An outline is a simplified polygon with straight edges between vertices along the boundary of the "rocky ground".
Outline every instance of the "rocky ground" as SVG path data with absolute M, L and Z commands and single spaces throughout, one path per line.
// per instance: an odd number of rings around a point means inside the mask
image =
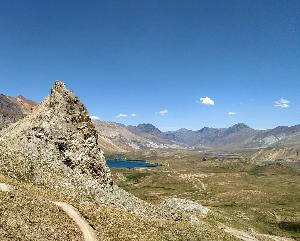
M 106 206 L 93 202 L 82 202 L 78 199 L 64 194 L 65 193 L 51 190 L 42 186 L 38 186 L 34 185 L 4 176 L 0 176 L 0 182 L 7 184 L 12 188 L 8 191 L 0 191 L 0 240 L 86 240 L 77 223 L 62 209 L 53 202 L 62 202 L 73 206 L 84 219 L 91 228 L 98 240 L 156 240 L 238 240 L 233 237 L 222 230 L 209 223 L 199 223 L 195 224 L 185 221 L 174 221 L 162 219 L 153 220 L 142 216 L 129 213 L 121 209 L 110 208 Z

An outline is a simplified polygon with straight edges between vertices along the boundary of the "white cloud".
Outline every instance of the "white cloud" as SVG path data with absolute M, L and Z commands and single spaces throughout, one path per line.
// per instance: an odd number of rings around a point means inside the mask
M 123 118 L 127 117 L 132 116 L 130 117 L 135 117 L 138 115 L 134 113 L 131 114 L 121 113 L 118 115 L 117 114 L 117 118 L 120 118 L 125 117 Z
M 97 116 L 90 116 L 91 119 L 97 120 L 101 119 Z
M 286 99 L 282 98 L 280 98 L 277 102 L 276 100 L 274 106 L 277 107 L 284 108 L 288 108 L 289 106 L 290 101 Z
M 228 115 L 236 115 L 238 113 L 234 112 L 230 112 L 232 111 L 228 112 Z
M 163 110 L 162 110 L 158 112 L 155 113 L 162 116 L 164 116 L 170 112 L 166 109 L 165 109 Z
M 200 97 L 200 101 L 202 104 L 209 105 L 214 105 L 215 103 L 216 102 L 212 99 L 208 97 L 202 97 L 201 99 Z
M 128 117 L 128 114 L 125 114 L 121 113 L 116 117 L 119 118 L 124 117 Z

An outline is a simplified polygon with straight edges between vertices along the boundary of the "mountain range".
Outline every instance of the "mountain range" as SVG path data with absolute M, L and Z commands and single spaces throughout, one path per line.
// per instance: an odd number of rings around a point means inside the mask
M 175 131 L 170 131 L 164 132 L 160 130 L 152 124 L 140 124 L 136 126 L 130 125 L 127 126 L 119 123 L 97 120 L 92 120 L 98 133 L 98 142 L 102 149 L 108 152 L 123 152 L 135 150 L 167 148 L 196 149 L 240 149 L 244 148 L 251 149 L 255 149 L 269 147 L 300 146 L 300 125 L 290 126 L 279 126 L 273 129 L 261 130 L 254 129 L 243 123 L 239 123 L 227 128 L 215 128 L 205 127 L 199 130 L 191 130 L 183 128 Z M 1 94 L 0 97 L 0 130 L 24 117 L 38 104 L 22 96 L 15 97 L 11 97 Z
M 199 130 L 189 130 L 184 128 L 174 131 L 163 132 L 151 124 L 142 124 L 135 126 L 126 126 L 122 124 L 97 120 L 93 120 L 94 123 L 98 132 L 105 136 L 118 146 L 120 146 L 125 149 L 132 149 L 155 148 L 182 148 L 195 149 L 199 148 L 204 149 L 239 149 L 243 148 L 252 149 L 270 147 L 288 146 L 300 144 L 300 125 L 290 126 L 280 126 L 273 129 L 263 130 L 257 130 L 250 127 L 243 123 L 239 123 L 227 128 L 213 128 L 205 127 Z

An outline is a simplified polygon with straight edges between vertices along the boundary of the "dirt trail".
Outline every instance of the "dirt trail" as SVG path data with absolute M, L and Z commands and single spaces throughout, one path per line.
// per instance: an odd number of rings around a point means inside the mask
M 230 227 L 224 226 L 223 229 L 225 232 L 229 233 L 238 238 L 245 241 L 259 241 L 259 240 L 248 233 L 240 230 L 235 229 Z
M 66 203 L 62 202 L 52 202 L 66 212 L 69 217 L 74 221 L 75 221 L 78 226 L 82 232 L 85 241 L 97 241 L 97 239 L 96 235 L 94 231 L 87 222 L 79 213 L 74 207 Z M 8 192 L 12 191 L 12 187 L 9 185 L 4 183 L 0 183 L 0 192 Z
M 82 232 L 85 241 L 97 241 L 97 237 L 94 231 L 87 222 L 73 206 L 64 202 L 51 202 L 61 208 L 78 226 Z M 218 227 L 226 232 L 231 234 L 236 237 L 244 241 L 263 241 L 261 240 L 268 241 L 294 241 L 294 239 L 289 238 L 270 235 L 258 233 L 254 231 L 250 232 L 247 232 L 230 227 L 220 223 Z M 9 185 L 4 183 L 0 183 L 0 192 L 11 192 L 13 188 Z
M 84 238 L 85 241 L 97 241 L 97 239 L 96 235 L 94 231 L 87 222 L 79 213 L 74 207 L 66 203 L 62 202 L 53 202 L 54 204 L 58 206 L 67 213 L 68 216 L 76 222 L 83 234 Z
M 294 241 L 294 239 L 283 237 L 276 236 L 258 233 L 254 231 L 250 232 L 247 232 L 243 231 L 230 227 L 224 225 L 220 225 L 220 226 L 225 232 L 229 233 L 238 238 L 244 241 Z
M 11 187 L 10 185 L 4 183 L 0 183 L 0 191 L 3 192 L 10 192 L 12 188 Z

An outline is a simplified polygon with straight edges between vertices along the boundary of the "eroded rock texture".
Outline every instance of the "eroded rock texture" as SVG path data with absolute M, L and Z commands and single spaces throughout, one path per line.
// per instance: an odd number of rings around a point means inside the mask
M 67 90 L 62 82 L 57 81 L 54 85 L 49 96 L 27 116 L 16 123 L 12 124 L 7 128 L 1 131 L 0 136 L 0 171 L 5 173 L 11 176 L 29 180 L 39 184 L 45 184 L 55 188 L 63 186 L 71 189 L 80 186 L 90 187 L 95 186 L 98 188 L 108 189 L 112 187 L 112 181 L 110 172 L 106 165 L 104 156 L 97 143 L 97 133 L 92 123 L 88 113 L 85 107 L 71 91 Z

